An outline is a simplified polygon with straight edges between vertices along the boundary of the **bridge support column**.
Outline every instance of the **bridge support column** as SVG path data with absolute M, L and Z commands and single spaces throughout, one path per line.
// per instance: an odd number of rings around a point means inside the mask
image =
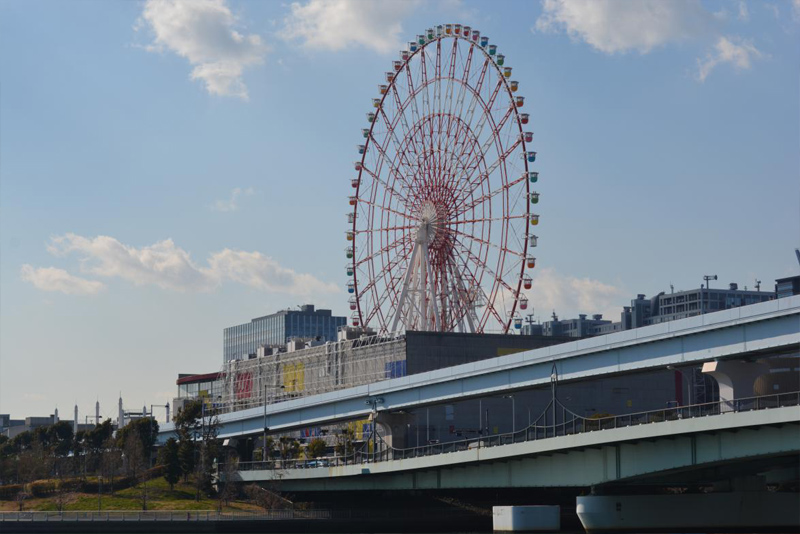
M 412 415 L 405 413 L 400 413 L 378 412 L 375 420 L 376 426 L 380 427 L 383 431 L 383 438 L 386 444 L 390 447 L 401 449 L 409 447 L 409 439 L 408 425 L 415 419 Z
M 758 377 L 770 371 L 768 366 L 758 362 L 736 361 L 712 361 L 703 364 L 702 372 L 714 378 L 719 386 L 720 401 L 732 401 L 735 399 L 755 396 L 753 386 Z M 729 405 L 730 410 L 733 407 Z
M 526 532 L 543 531 L 552 532 L 559 531 L 561 527 L 560 516 L 560 506 L 556 505 L 549 506 L 493 506 L 493 530 L 504 532 Z
M 690 532 L 727 531 L 726 529 L 766 529 L 774 531 L 796 531 L 800 526 L 800 517 L 797 513 L 797 493 L 758 491 L 735 491 L 703 494 L 578 496 L 576 512 L 587 533 L 633 531 L 659 529 L 677 532 Z

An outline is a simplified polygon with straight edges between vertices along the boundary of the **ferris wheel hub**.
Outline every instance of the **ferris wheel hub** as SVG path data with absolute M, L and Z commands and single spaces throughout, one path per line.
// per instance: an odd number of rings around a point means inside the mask
M 419 223 L 416 236 L 416 243 L 424 245 L 429 245 L 435 240 L 440 221 L 436 208 L 432 202 L 426 201 L 420 210 Z

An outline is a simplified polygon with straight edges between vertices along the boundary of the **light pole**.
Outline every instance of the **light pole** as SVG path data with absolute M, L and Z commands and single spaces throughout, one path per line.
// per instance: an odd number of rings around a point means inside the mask
M 268 384 L 264 384 L 264 395 L 263 402 L 264 406 L 263 419 L 263 432 L 262 455 L 262 462 L 266 462 L 267 460 L 266 456 L 267 452 L 267 434 L 268 430 L 267 423 L 267 391 L 269 387 L 271 387 L 274 389 L 283 389 L 286 387 L 283 385 L 277 386 L 269 386 Z
M 705 284 L 706 290 L 710 290 L 709 283 L 711 280 L 717 280 L 719 276 L 715 275 L 704 275 L 703 278 L 706 282 Z M 704 314 L 705 312 L 703 305 L 703 290 L 701 285 L 700 306 L 700 314 Z M 709 292 L 709 302 L 710 300 L 710 291 Z M 710 301 L 708 304 L 710 305 Z
M 680 372 L 683 377 L 687 379 L 687 395 L 688 405 L 692 406 L 692 381 L 690 377 L 682 370 L 674 366 L 668 365 L 666 369 Z
M 515 431 L 515 400 L 514 395 L 510 394 L 508 395 L 504 395 L 503 398 L 506 398 L 511 400 L 512 404 L 512 435 Z
M 381 397 L 373 397 L 375 398 L 370 398 L 364 403 L 371 407 L 372 415 L 372 427 L 371 429 L 373 445 L 373 463 L 377 450 L 377 406 L 384 403 L 384 399 Z

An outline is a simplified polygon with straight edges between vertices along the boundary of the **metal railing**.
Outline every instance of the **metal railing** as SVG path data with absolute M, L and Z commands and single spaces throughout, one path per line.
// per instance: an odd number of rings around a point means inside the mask
M 237 511 L 220 512 L 216 511 L 62 511 L 0 512 L 0 523 L 5 522 L 196 522 L 308 520 L 355 519 L 403 517 L 404 512 L 400 510 L 371 509 L 337 510 L 318 509 L 312 510 L 285 509 L 255 512 Z M 435 513 L 439 516 L 457 517 L 465 515 L 462 510 L 450 510 L 436 509 Z
M 313 459 L 292 459 L 249 462 L 239 462 L 237 471 L 300 469 L 325 468 L 346 465 L 354 465 L 421 457 L 489 447 L 500 446 L 584 433 L 671 421 L 790 406 L 800 406 L 800 391 L 691 405 L 671 407 L 655 410 L 628 414 L 589 418 L 575 414 L 554 398 L 539 418 L 530 425 L 515 432 L 482 436 L 455 441 L 428 444 L 410 448 L 392 448 L 378 436 L 371 451 L 367 442 L 349 454 Z

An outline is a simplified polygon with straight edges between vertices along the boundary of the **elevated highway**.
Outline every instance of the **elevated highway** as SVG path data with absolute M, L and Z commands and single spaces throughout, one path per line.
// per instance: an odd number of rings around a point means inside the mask
M 778 354 L 797 354 L 800 341 L 800 295 L 768 302 L 562 344 L 472 363 L 307 397 L 301 397 L 263 407 L 218 414 L 221 438 L 259 436 L 267 426 L 272 433 L 368 417 L 373 410 L 390 413 L 459 400 L 506 394 L 517 390 L 545 386 L 550 382 L 554 364 L 560 382 L 589 380 L 611 375 L 632 374 L 665 368 L 714 361 L 753 359 Z M 172 423 L 162 426 L 159 438 L 162 442 L 175 433 Z M 381 398 L 379 407 L 367 401 Z
M 748 476 L 776 468 L 797 472 L 800 455 L 800 393 L 794 393 L 736 401 L 731 411 L 725 402 L 596 420 L 569 420 L 545 430 L 544 436 L 528 429 L 503 436 L 401 450 L 389 449 L 377 453 L 351 454 L 344 458 L 329 460 L 331 465 L 319 466 L 320 462 L 296 461 L 239 463 L 238 478 L 245 482 L 280 481 L 281 491 L 400 490 L 430 490 L 484 488 L 586 487 L 619 483 L 668 484 L 678 478 L 683 482 L 707 483 L 721 477 Z

